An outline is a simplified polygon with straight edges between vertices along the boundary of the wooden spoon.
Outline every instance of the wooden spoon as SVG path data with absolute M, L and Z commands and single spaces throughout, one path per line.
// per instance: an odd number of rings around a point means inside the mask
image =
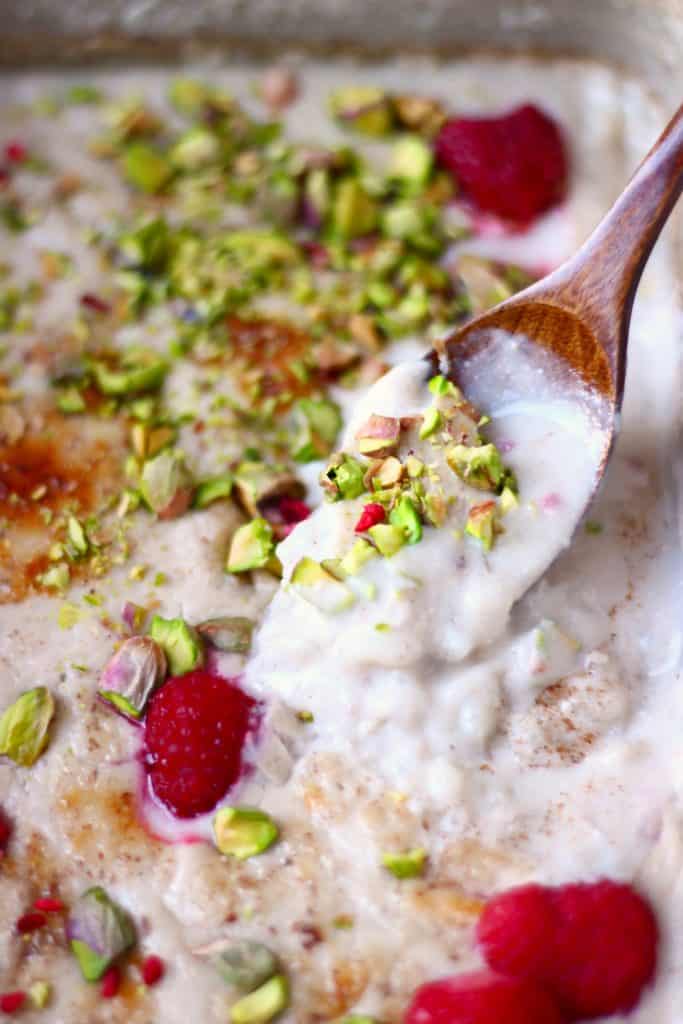
M 591 390 L 603 398 L 599 403 L 591 402 L 592 416 L 598 408 L 605 441 L 602 457 L 596 467 L 596 488 L 604 474 L 618 429 L 624 385 L 629 326 L 635 293 L 650 252 L 683 189 L 683 104 L 639 167 L 620 197 L 577 253 L 553 273 L 466 324 L 430 355 L 431 362 L 458 380 L 464 380 L 468 361 L 476 354 L 487 375 L 495 381 L 496 359 L 486 360 L 486 351 L 494 328 L 525 337 L 560 357 L 559 364 L 563 397 L 585 405 Z

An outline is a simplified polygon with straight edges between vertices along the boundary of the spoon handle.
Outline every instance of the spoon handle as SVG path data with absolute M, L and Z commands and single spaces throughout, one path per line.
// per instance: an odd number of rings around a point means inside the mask
M 621 196 L 573 258 L 543 282 L 542 291 L 552 291 L 555 301 L 595 324 L 611 365 L 618 394 L 623 386 L 627 337 L 634 297 L 644 266 L 672 209 L 683 190 L 683 106 L 682 104 L 664 131 L 640 165 Z

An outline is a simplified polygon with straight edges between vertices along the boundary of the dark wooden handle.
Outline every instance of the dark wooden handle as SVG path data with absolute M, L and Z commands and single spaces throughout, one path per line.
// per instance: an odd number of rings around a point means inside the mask
M 538 286 L 538 297 L 548 292 L 554 301 L 594 324 L 606 350 L 618 391 L 623 384 L 626 342 L 635 291 L 652 248 L 683 189 L 683 104 L 637 170 L 621 196 L 574 257 Z

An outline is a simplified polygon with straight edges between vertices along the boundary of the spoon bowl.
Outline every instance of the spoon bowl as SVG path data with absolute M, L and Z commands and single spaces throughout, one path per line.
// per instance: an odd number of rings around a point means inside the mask
M 466 324 L 429 355 L 432 366 L 454 378 L 476 404 L 479 378 L 487 378 L 487 394 L 494 394 L 502 376 L 508 392 L 515 379 L 509 368 L 502 369 L 500 341 L 502 331 L 511 341 L 523 337 L 538 348 L 540 371 L 552 373 L 566 401 L 577 404 L 595 423 L 605 440 L 596 462 L 594 487 L 588 505 L 605 473 L 618 430 L 625 378 L 628 335 L 634 297 L 644 268 L 655 243 L 683 189 L 683 104 L 645 158 L 616 202 L 576 254 L 550 275 Z M 586 510 L 585 504 L 576 520 L 577 525 Z

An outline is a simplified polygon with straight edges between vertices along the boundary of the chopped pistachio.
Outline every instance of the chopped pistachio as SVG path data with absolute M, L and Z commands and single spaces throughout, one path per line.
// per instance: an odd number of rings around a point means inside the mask
M 402 527 L 392 524 L 383 523 L 370 527 L 369 533 L 374 543 L 381 555 L 385 557 L 392 557 L 403 547 L 407 540 L 405 532 Z
M 240 462 L 234 472 L 234 487 L 238 500 L 248 514 L 255 517 L 272 501 L 283 496 L 301 498 L 304 493 L 304 486 L 286 466 L 272 465 L 257 459 Z
M 192 479 L 185 463 L 184 455 L 176 449 L 166 449 L 144 463 L 140 483 L 140 492 L 148 507 L 163 519 L 175 518 L 184 513 L 191 503 L 193 486 Z
M 377 225 L 378 213 L 378 205 L 365 190 L 356 178 L 345 178 L 338 183 L 334 197 L 332 211 L 332 226 L 335 233 L 342 239 L 351 239 L 371 233 Z
M 104 97 L 100 89 L 90 84 L 84 83 L 76 83 L 68 88 L 65 95 L 65 99 L 68 104 L 75 105 L 96 105 L 102 102 Z
M 365 469 L 356 459 L 343 453 L 341 453 L 332 459 L 326 470 L 321 475 L 320 482 L 325 492 L 326 499 L 334 501 L 339 500 L 349 500 L 359 497 L 366 490 L 364 482 Z
M 37 582 L 41 585 L 49 589 L 54 589 L 60 591 L 64 591 L 68 587 L 70 580 L 70 571 L 68 565 L 61 563 L 51 567 L 37 577 Z
M 193 79 L 185 78 L 173 79 L 169 87 L 168 94 L 170 102 L 180 111 L 185 114 L 197 114 L 201 108 L 210 98 L 210 90 L 205 84 Z
M 469 253 L 459 255 L 452 268 L 464 284 L 472 313 L 476 315 L 501 302 L 512 295 L 514 290 L 506 280 L 503 274 L 491 260 Z
M 440 427 L 442 423 L 442 418 L 439 409 L 435 406 L 428 407 L 423 416 L 422 424 L 419 431 L 419 436 L 421 440 L 426 440 L 436 432 Z
M 290 581 L 290 588 L 309 603 L 323 612 L 334 614 L 347 609 L 355 602 L 355 596 L 350 589 L 319 563 L 305 555 L 295 564 Z
M 422 525 L 418 511 L 412 499 L 406 495 L 402 495 L 390 513 L 389 522 L 403 531 L 407 544 L 416 544 L 422 538 Z
M 85 401 L 81 393 L 75 388 L 68 388 L 61 393 L 57 399 L 57 406 L 59 410 L 65 414 L 77 414 L 85 411 L 86 407 Z
M 506 514 L 513 509 L 519 506 L 519 499 L 514 489 L 509 486 L 505 486 L 501 492 L 500 497 L 500 507 L 502 514 Z
M 30 1001 L 33 1007 L 37 1009 L 44 1009 L 48 1004 L 51 994 L 51 988 L 50 984 L 44 981 L 36 981 L 30 985 L 28 992 Z
M 255 624 L 253 620 L 245 617 L 233 616 L 223 616 L 209 619 L 199 624 L 196 628 L 202 638 L 211 646 L 223 652 L 246 654 L 250 649 L 252 635 Z
M 387 456 L 395 452 L 398 448 L 401 426 L 398 418 L 373 414 L 358 430 L 356 434 L 359 452 L 364 455 L 376 458 Z
M 196 508 L 204 508 L 218 500 L 229 497 L 232 491 L 234 479 L 231 473 L 227 472 L 220 475 L 210 478 L 199 483 L 194 493 L 193 504 Z
M 377 557 L 377 550 L 367 541 L 359 537 L 354 543 L 350 551 L 346 553 L 340 561 L 340 571 L 345 576 L 352 576 L 357 574 L 363 566 L 370 560 Z
M 123 165 L 124 175 L 130 183 L 142 191 L 151 194 L 160 192 L 169 181 L 173 172 L 172 166 L 166 157 L 156 148 L 144 142 L 135 142 L 127 147 L 123 155 Z
M 289 1001 L 289 984 L 284 974 L 277 974 L 271 978 L 260 987 L 234 1004 L 230 1012 L 231 1024 L 267 1024 L 287 1008 Z
M 351 1014 L 339 1019 L 335 1024 L 380 1024 L 375 1018 L 365 1015 Z
M 465 532 L 481 542 L 484 551 L 490 551 L 493 545 L 495 537 L 495 528 L 496 506 L 495 500 L 487 502 L 474 506 L 470 509 L 465 527 Z
M 363 134 L 374 136 L 384 136 L 392 130 L 394 117 L 390 97 L 379 88 L 371 86 L 344 86 L 333 91 L 329 97 L 330 114 L 346 127 Z
M 259 809 L 244 807 L 222 807 L 216 814 L 213 821 L 213 827 L 216 846 L 221 853 L 242 860 L 255 856 L 264 852 L 277 840 L 279 833 L 278 827 L 269 815 Z
M 279 966 L 277 957 L 264 944 L 250 940 L 244 940 L 219 950 L 212 959 L 213 965 L 224 981 L 240 993 L 250 993 L 257 989 L 277 973 Z
M 405 879 L 419 877 L 423 873 L 427 857 L 426 851 L 422 848 L 418 848 L 400 853 L 384 852 L 381 857 L 383 866 L 399 879 Z
M 238 528 L 233 535 L 227 559 L 226 570 L 232 573 L 238 573 L 261 568 L 269 568 L 274 557 L 275 545 L 272 527 L 265 519 L 258 517 Z
M 503 480 L 505 471 L 499 451 L 493 443 L 470 447 L 461 444 L 449 445 L 445 453 L 447 462 L 450 467 L 464 482 L 477 489 L 491 491 L 497 491 Z
M 426 184 L 430 176 L 433 165 L 433 149 L 418 135 L 405 135 L 397 141 L 393 148 L 389 168 L 389 176 L 403 186 L 408 192 L 420 192 Z
M 70 516 L 67 521 L 67 536 L 68 540 L 67 549 L 69 555 L 76 559 L 85 556 L 88 552 L 90 545 L 85 531 L 82 525 L 76 517 Z
M 124 714 L 136 719 L 141 717 L 154 690 L 165 678 L 167 666 L 167 659 L 162 647 L 151 637 L 134 636 L 126 639 L 107 665 L 100 680 L 99 696 Z
M 198 631 L 189 625 L 182 618 L 166 619 L 155 614 L 150 624 L 149 635 L 162 649 L 167 659 L 169 672 L 174 676 L 184 674 L 203 664 L 204 658 L 203 646 Z
M 112 900 L 99 885 L 85 891 L 73 907 L 66 926 L 66 934 L 85 980 L 91 982 L 99 980 L 113 961 L 135 943 L 135 932 L 133 924 L 127 912 Z
M 42 685 L 23 692 L 4 712 L 0 718 L 0 754 L 9 758 L 23 767 L 31 767 L 44 751 L 48 743 L 48 733 L 55 709 L 54 700 L 48 689 Z
M 291 449 L 293 458 L 298 462 L 310 462 L 324 457 L 330 453 L 342 424 L 340 409 L 337 404 L 327 399 L 301 398 L 294 407 L 295 431 Z
M 425 468 L 424 463 L 414 455 L 409 455 L 406 459 L 404 464 L 408 476 L 412 479 L 416 479 L 423 475 Z
M 137 422 L 131 427 L 131 445 L 136 456 L 141 460 L 152 458 L 175 440 L 176 432 L 174 428 L 169 426 L 152 427 L 149 423 Z
M 202 127 L 194 127 L 178 139 L 169 153 L 169 158 L 173 166 L 183 171 L 195 171 L 216 163 L 221 157 L 221 143 L 218 137 L 207 129 Z
M 127 354 L 121 362 L 120 368 L 114 368 L 103 362 L 96 360 L 92 361 L 91 368 L 97 389 L 104 395 L 123 396 L 157 389 L 161 386 L 168 370 L 167 362 L 151 352 L 139 350 Z

